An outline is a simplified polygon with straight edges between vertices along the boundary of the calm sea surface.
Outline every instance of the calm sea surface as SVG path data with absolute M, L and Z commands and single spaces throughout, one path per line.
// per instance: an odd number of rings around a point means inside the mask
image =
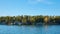
M 13 26 L 4 25 L 0 25 L 0 34 L 60 34 L 60 25 L 54 25 L 42 26 L 15 26 L 11 25 Z

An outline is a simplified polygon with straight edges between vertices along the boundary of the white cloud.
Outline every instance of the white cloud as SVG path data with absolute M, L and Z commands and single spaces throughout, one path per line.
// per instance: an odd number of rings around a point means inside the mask
M 44 4 L 52 4 L 54 3 L 46 0 L 28 0 L 28 3 L 33 4 L 43 3 Z

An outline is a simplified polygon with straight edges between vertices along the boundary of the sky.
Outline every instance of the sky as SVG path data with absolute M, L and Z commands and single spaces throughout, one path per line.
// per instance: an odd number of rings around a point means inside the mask
M 0 16 L 11 16 L 24 15 L 48 15 L 53 16 L 57 15 L 60 16 L 60 0 L 0 0 Z

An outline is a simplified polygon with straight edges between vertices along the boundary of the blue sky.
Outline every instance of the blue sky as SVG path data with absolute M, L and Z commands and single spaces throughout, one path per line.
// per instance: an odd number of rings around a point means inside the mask
M 60 15 L 60 0 L 0 0 L 0 16 L 11 16 L 24 15 Z

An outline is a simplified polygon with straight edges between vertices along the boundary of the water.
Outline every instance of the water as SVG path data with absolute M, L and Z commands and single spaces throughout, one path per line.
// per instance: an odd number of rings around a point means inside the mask
M 4 25 L 0 25 L 0 34 L 60 34 L 60 25 L 56 25 L 44 26 L 10 26 Z

